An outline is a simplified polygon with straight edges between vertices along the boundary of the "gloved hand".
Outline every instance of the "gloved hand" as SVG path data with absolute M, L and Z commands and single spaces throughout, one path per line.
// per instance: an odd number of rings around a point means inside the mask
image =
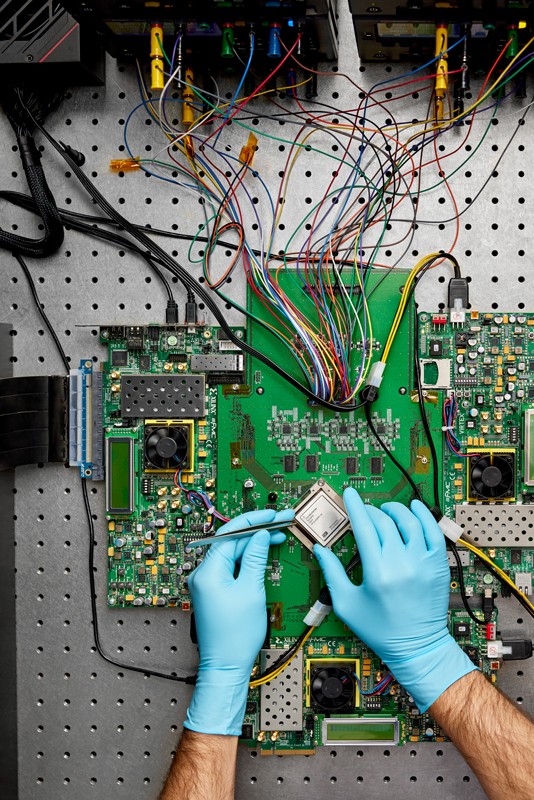
M 452 683 L 476 668 L 448 631 L 447 622 L 450 577 L 444 536 L 430 511 L 418 500 L 412 502 L 410 511 L 404 505 L 394 502 L 385 503 L 380 510 L 364 503 L 353 488 L 344 491 L 344 501 L 362 560 L 363 582 L 359 587 L 351 583 L 340 561 L 331 550 L 315 544 L 314 552 L 324 573 L 336 615 L 383 660 L 398 681 L 413 697 L 420 711 L 424 712 Z
M 203 563 L 191 574 L 188 584 L 194 608 L 200 658 L 197 681 L 184 725 L 189 729 L 203 733 L 239 736 L 241 732 L 252 666 L 265 638 L 267 625 L 265 583 L 265 571 L 270 544 L 280 544 L 286 539 L 282 532 L 259 531 L 250 538 L 211 544 Z M 291 520 L 295 513 L 289 509 L 279 512 L 267 509 L 240 515 L 220 528 L 218 534 L 252 525 Z M 234 578 L 235 567 L 240 562 L 239 577 Z

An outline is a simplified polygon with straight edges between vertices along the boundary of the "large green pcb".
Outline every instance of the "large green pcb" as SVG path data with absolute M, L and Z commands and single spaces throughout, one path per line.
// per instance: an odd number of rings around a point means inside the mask
M 188 575 L 202 560 L 204 549 L 189 546 L 212 522 L 212 505 L 229 518 L 247 509 L 295 507 L 320 479 L 340 495 L 345 487 L 354 486 L 365 500 L 376 505 L 392 500 L 408 503 L 413 495 L 409 484 L 376 443 L 361 410 L 335 413 L 313 404 L 263 363 L 246 358 L 217 327 L 177 326 L 103 327 L 100 337 L 109 344 L 109 359 L 103 366 L 101 420 L 106 471 L 109 576 L 108 604 L 120 607 L 150 605 L 189 609 Z M 379 397 L 371 409 L 380 436 L 411 475 L 428 504 L 433 506 L 432 463 L 415 390 L 414 346 L 419 356 L 426 412 L 437 448 L 442 505 L 450 517 L 477 530 L 479 546 L 487 546 L 498 564 L 518 581 L 531 581 L 533 540 L 526 520 L 515 538 L 495 522 L 495 541 L 491 541 L 493 516 L 506 510 L 526 515 L 533 497 L 534 471 L 529 441 L 534 424 L 529 408 L 534 389 L 530 368 L 534 360 L 534 315 L 469 315 L 465 325 L 453 327 L 442 314 L 419 314 L 419 341 L 414 343 L 414 307 L 410 304 L 391 352 Z M 386 666 L 331 613 L 279 678 L 250 692 L 242 739 L 265 754 L 309 753 L 322 744 L 401 744 L 407 741 L 443 741 L 440 729 L 393 680 L 382 695 L 368 694 L 388 674 Z M 257 664 L 258 672 L 292 644 L 305 628 L 303 620 L 322 587 L 322 576 L 312 553 L 290 532 L 284 544 L 272 548 L 267 571 L 268 634 Z M 378 359 L 390 328 L 407 273 L 373 271 L 366 287 L 374 327 L 372 353 Z M 460 601 L 457 564 L 451 560 L 450 631 L 491 681 L 495 679 L 501 662 L 487 659 L 486 629 L 472 624 Z M 249 308 L 253 321 L 237 334 L 301 379 L 291 355 L 258 321 L 271 321 L 264 307 L 254 297 Z M 480 609 L 484 592 L 500 593 L 500 587 L 468 551 L 462 551 L 463 576 L 474 609 Z M 459 402 L 455 430 L 463 452 L 477 455 L 467 458 L 452 454 L 444 444 L 442 402 L 453 393 Z M 350 676 L 341 706 L 330 708 L 314 687 L 323 675 Z M 346 565 L 357 549 L 350 531 L 333 546 Z M 288 294 L 301 292 L 287 271 L 279 279 Z M 292 687 L 291 699 L 282 710 L 271 699 Z M 361 340 L 353 343 L 354 364 L 361 358 Z M 351 574 L 355 581 L 362 580 L 359 566 Z

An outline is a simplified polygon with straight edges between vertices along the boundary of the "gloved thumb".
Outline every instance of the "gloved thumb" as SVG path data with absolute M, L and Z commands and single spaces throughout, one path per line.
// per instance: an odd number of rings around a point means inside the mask
M 241 565 L 238 582 L 249 582 L 263 585 L 271 537 L 269 532 L 264 530 L 256 533 L 249 540 L 245 548 L 241 561 Z
M 320 545 L 315 544 L 313 548 L 313 552 L 316 557 L 323 572 L 329 590 L 334 601 L 337 593 L 346 588 L 353 588 L 353 585 L 349 579 L 341 562 L 335 554 L 329 549 Z

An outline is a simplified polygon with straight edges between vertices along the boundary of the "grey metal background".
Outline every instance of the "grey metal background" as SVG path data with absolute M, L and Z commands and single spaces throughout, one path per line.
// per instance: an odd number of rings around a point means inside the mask
M 88 534 L 76 470 L 48 466 L 16 470 L 19 755 L 21 800 L 53 800 L 132 797 L 145 800 L 155 799 L 175 748 L 191 688 L 119 670 L 102 661 L 93 647 L 88 590 Z M 473 160 L 450 179 L 463 214 L 456 254 L 471 282 L 471 300 L 478 309 L 534 309 L 531 275 L 534 240 L 530 220 L 534 197 L 532 120 L 528 117 L 478 202 L 470 202 L 493 168 L 527 101 L 508 100 L 500 110 L 496 124 Z M 482 798 L 484 793 L 453 745 L 417 745 L 400 748 L 323 748 L 312 758 L 265 758 L 240 748 L 237 798 L 344 798 L 363 795 L 369 798 Z M 141 260 L 69 231 L 63 247 L 54 258 L 29 263 L 41 299 L 73 364 L 88 356 L 104 357 L 96 335 L 100 323 L 144 323 L 163 320 L 164 294 Z M 73 90 L 49 125 L 56 135 L 87 154 L 86 169 L 106 196 L 131 220 L 192 232 L 202 220 L 201 208 L 193 194 L 137 173 L 120 178 L 108 172 L 109 158 L 120 157 L 124 121 L 138 97 L 133 70 L 109 60 L 106 88 Z M 194 671 L 197 657 L 188 637 L 189 617 L 169 609 L 109 610 L 105 604 L 105 535 L 103 531 L 103 484 L 90 485 L 98 544 L 96 549 L 98 604 L 102 638 L 109 653 L 130 662 L 164 670 Z M 35 311 L 25 279 L 13 258 L 2 252 L 1 320 L 13 324 L 16 375 L 62 372 L 56 352 Z M 320 157 L 300 158 L 279 244 L 306 210 L 305 198 L 320 199 L 324 172 Z M 350 18 L 342 2 L 340 72 L 348 72 L 363 88 L 401 73 L 403 67 L 359 67 Z M 93 208 L 55 153 L 44 147 L 44 164 L 59 205 L 81 210 Z M 526 709 L 534 709 L 532 661 L 506 664 L 501 673 L 499 686 Z M 449 249 L 453 236 L 451 224 L 440 230 L 421 225 L 402 264 L 410 267 L 418 256 L 437 248 Z M 1 182 L 4 187 L 25 190 L 10 128 L 2 118 Z M 337 77 L 319 79 L 320 101 L 351 109 L 358 103 L 358 90 Z M 130 132 L 136 154 L 155 153 L 162 144 L 154 125 L 148 126 L 141 112 Z M 534 627 L 513 600 L 500 601 L 500 627 L 534 637 Z M 426 276 L 418 296 L 422 306 L 431 309 L 444 302 L 446 267 Z M 261 140 L 256 165 L 273 186 L 281 168 L 279 147 Z M 443 188 L 424 196 L 419 212 L 425 220 L 451 217 L 451 205 Z M 36 232 L 34 219 L 2 203 L 0 210 L 2 227 Z M 425 116 L 427 96 L 406 101 L 394 111 L 399 119 Z M 238 152 L 247 135 L 234 127 L 224 137 Z M 439 141 L 448 150 L 456 148 L 463 132 L 455 129 Z M 175 241 L 168 246 L 187 265 L 187 245 Z M 393 263 L 403 250 L 393 246 L 383 263 Z M 274 122 L 267 128 L 279 136 L 292 132 Z M 371 115 L 375 123 L 387 115 L 374 108 Z M 238 298 L 243 289 L 235 280 L 232 289 Z M 183 293 L 176 287 L 182 315 Z M 235 323 L 242 321 L 233 311 L 228 317 Z M 478 122 L 471 141 L 477 141 Z

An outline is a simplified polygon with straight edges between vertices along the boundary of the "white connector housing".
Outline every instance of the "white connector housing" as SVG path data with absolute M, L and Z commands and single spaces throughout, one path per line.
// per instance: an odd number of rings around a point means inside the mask
M 318 599 L 309 610 L 304 619 L 304 625 L 311 626 L 318 627 L 328 615 L 332 609 L 332 606 L 324 604 Z

